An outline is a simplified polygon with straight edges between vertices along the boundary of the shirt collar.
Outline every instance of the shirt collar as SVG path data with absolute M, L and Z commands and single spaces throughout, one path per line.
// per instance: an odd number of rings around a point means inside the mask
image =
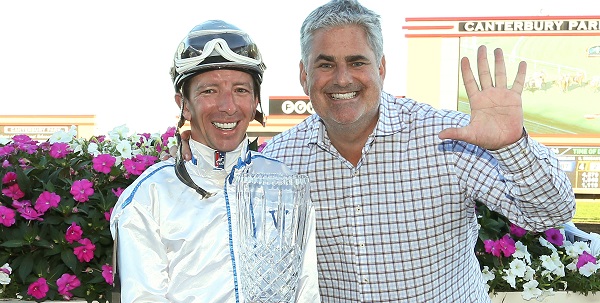
M 405 111 L 405 107 L 403 103 L 398 106 L 392 106 L 400 100 L 408 100 L 397 98 L 387 93 L 382 91 L 380 99 L 379 110 L 379 118 L 374 131 L 374 136 L 385 136 L 400 132 L 404 128 L 407 126 L 411 116 Z M 307 121 L 308 128 L 310 134 L 308 144 L 317 144 L 318 142 L 322 142 L 322 144 L 329 145 L 330 143 L 325 130 L 325 126 L 321 118 L 316 114 L 310 117 L 311 121 Z
M 190 138 L 190 148 L 197 163 L 194 163 L 199 167 L 210 168 L 214 170 L 225 170 L 226 172 L 230 172 L 232 168 L 238 161 L 239 157 L 245 157 L 248 149 L 248 138 L 246 137 L 238 146 L 235 150 L 227 152 L 220 152 Z M 221 168 L 216 162 L 223 163 Z M 219 158 L 217 159 L 217 154 Z

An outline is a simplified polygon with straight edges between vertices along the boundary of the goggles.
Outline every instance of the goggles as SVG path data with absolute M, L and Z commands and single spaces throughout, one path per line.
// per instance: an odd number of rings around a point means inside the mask
M 174 63 L 175 70 L 177 74 L 184 74 L 206 67 L 216 66 L 239 65 L 243 67 L 249 67 L 262 73 L 264 66 L 258 49 L 246 33 L 241 31 L 223 30 L 208 31 L 204 30 L 201 34 L 194 36 L 193 33 L 183 42 L 179 45 Z M 228 61 L 216 60 L 210 57 L 220 56 Z

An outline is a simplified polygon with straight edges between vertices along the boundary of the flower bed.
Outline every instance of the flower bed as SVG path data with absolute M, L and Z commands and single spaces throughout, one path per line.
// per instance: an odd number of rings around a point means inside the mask
M 1 179 L 0 214 L 0 298 L 19 299 L 40 301 L 82 298 L 90 302 L 94 300 L 106 301 L 112 289 L 112 239 L 109 227 L 109 220 L 112 209 L 123 189 L 133 182 L 147 167 L 158 160 L 160 154 L 174 144 L 174 128 L 169 128 L 165 134 L 142 134 L 128 135 L 128 127 L 122 126 L 116 128 L 106 136 L 98 136 L 87 139 L 76 139 L 76 130 L 55 133 L 47 142 L 32 141 L 27 135 L 17 135 L 10 139 L 0 139 L 0 175 Z
M 579 231 L 573 224 L 568 224 L 559 228 L 553 228 L 541 233 L 527 231 L 509 222 L 507 218 L 495 212 L 491 211 L 483 204 L 477 202 L 478 219 L 481 226 L 476 251 L 490 293 L 511 292 L 519 292 L 521 297 L 526 300 L 536 299 L 540 301 L 547 297 L 553 296 L 555 291 L 567 291 L 572 293 L 586 295 L 596 293 L 600 288 L 600 273 L 597 259 L 600 255 L 600 236 Z

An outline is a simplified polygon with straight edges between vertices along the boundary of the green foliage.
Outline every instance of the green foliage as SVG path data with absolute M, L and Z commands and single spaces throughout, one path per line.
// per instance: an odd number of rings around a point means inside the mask
M 567 237 L 563 226 L 540 233 L 528 231 L 511 224 L 508 219 L 500 214 L 490 210 L 483 204 L 477 202 L 478 221 L 480 225 L 479 238 L 476 244 L 475 251 L 490 293 L 520 291 L 524 299 L 529 300 L 535 298 L 540 301 L 554 291 L 570 291 L 586 295 L 600 290 L 600 266 L 597 261 L 600 251 L 590 249 L 591 242 L 600 243 L 600 237 L 589 234 L 587 238 Z M 577 262 L 582 258 L 582 262 Z M 588 262 L 583 262 L 587 258 Z
M 173 143 L 174 128 L 170 128 L 165 134 L 127 135 L 128 129 L 124 125 L 109 132 L 109 137 L 101 136 L 84 139 L 76 139 L 74 130 L 56 134 L 46 142 L 31 141 L 28 136 L 18 135 L 9 140 L 0 141 L 0 178 L 2 178 L 0 200 L 0 266 L 4 265 L 4 271 L 0 270 L 0 298 L 15 298 L 19 296 L 26 300 L 42 301 L 77 297 L 89 301 L 108 301 L 112 288 L 112 239 L 109 226 L 110 213 L 121 191 L 134 181 L 143 169 L 159 160 L 159 154 L 167 150 Z M 87 202 L 71 193 L 78 179 L 91 181 L 93 193 L 87 196 Z M 74 275 L 81 285 L 60 294 L 57 280 L 65 274 Z M 33 298 L 27 289 L 40 278 L 46 279 L 49 289 L 42 298 Z M 50 192 L 60 197 L 60 201 L 46 210 L 40 209 L 40 194 Z M 94 166 L 94 159 L 101 155 L 110 155 L 115 161 L 105 173 Z M 82 229 L 81 238 L 69 242 L 66 235 L 73 222 Z M 88 239 L 91 243 L 83 254 L 92 257 L 89 261 L 74 252 L 77 248 L 86 245 L 81 239 Z M 61 143 L 68 145 L 63 158 L 51 149 Z M 131 165 L 137 159 L 143 159 L 143 167 Z M 15 194 L 14 183 L 22 194 Z M 10 217 L 10 213 L 14 213 L 14 221 Z

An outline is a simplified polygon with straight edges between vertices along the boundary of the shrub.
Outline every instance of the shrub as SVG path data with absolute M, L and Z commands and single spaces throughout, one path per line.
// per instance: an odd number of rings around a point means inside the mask
M 39 301 L 82 298 L 88 301 L 106 301 L 112 289 L 112 253 L 113 243 L 109 227 L 110 214 L 121 192 L 130 184 L 149 166 L 158 161 L 161 154 L 174 144 L 174 128 L 170 128 L 163 134 L 142 134 L 128 135 L 129 131 L 125 125 L 114 129 L 106 136 L 95 136 L 88 139 L 77 138 L 75 129 L 55 133 L 49 140 L 40 143 L 25 135 L 17 135 L 9 139 L 0 139 L 0 190 L 0 265 L 4 264 L 0 269 L 0 298 L 15 298 Z
M 586 295 L 600 290 L 600 276 L 599 265 L 597 260 L 600 255 L 600 236 L 596 234 L 589 234 L 579 230 L 573 224 L 568 224 L 539 233 L 525 230 L 513 224 L 505 217 L 488 209 L 483 203 L 477 203 L 478 220 L 480 225 L 479 237 L 475 250 L 479 262 L 490 293 L 520 291 L 523 298 L 527 300 L 536 299 L 541 301 L 547 296 L 552 296 L 554 291 L 570 291 Z

